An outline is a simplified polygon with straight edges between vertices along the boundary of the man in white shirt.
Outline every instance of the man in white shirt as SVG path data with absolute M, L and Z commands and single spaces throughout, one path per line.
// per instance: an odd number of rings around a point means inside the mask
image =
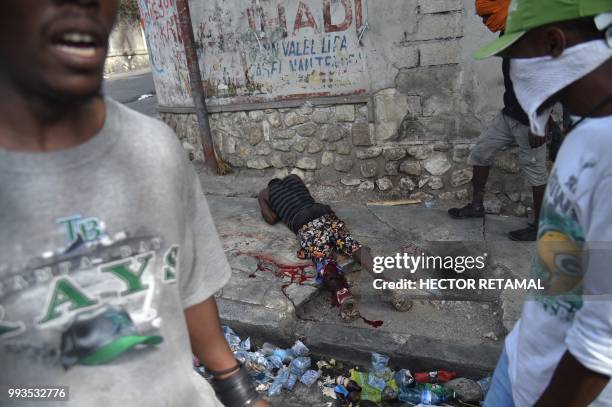
M 532 294 L 525 304 L 521 318 L 507 338 L 485 403 L 486 407 L 527 406 L 612 406 L 612 386 L 608 383 L 612 372 L 612 205 L 612 160 L 609 153 L 612 149 L 612 0 L 513 0 L 510 6 L 505 35 L 475 54 L 476 58 L 507 56 L 512 59 L 510 72 L 519 101 L 529 117 L 532 134 L 543 135 L 550 110 L 554 103 L 560 102 L 576 119 L 561 148 L 545 194 L 538 232 L 538 254 L 533 264 L 532 275 L 543 282 L 545 289 Z

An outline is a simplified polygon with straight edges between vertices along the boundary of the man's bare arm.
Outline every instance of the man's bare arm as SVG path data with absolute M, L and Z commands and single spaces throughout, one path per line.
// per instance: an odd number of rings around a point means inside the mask
M 208 370 L 221 371 L 234 367 L 237 362 L 228 345 L 224 337 L 221 327 L 218 315 L 218 310 L 213 296 L 205 301 L 189 308 L 184 311 L 193 352 Z
M 535 405 L 535 407 L 556 407 L 560 406 L 569 407 L 586 407 L 600 394 L 608 383 L 610 379 L 609 377 L 590 370 L 584 367 L 568 350 L 562 358 L 546 390 Z
M 191 343 L 192 351 L 204 365 L 208 370 L 219 371 L 230 370 L 238 364 L 223 335 L 220 322 L 218 315 L 218 311 L 215 299 L 212 297 L 205 301 L 189 308 L 184 311 Z M 263 400 L 259 400 L 251 407 L 269 407 L 269 404 Z M 225 375 L 218 376 L 217 379 L 222 380 L 228 378 L 237 372 L 233 372 Z
M 270 206 L 269 201 L 269 189 L 267 188 L 260 192 L 258 199 L 259 204 L 261 211 L 262 216 L 267 223 L 271 225 L 276 224 L 279 220 L 279 216 L 274 212 Z

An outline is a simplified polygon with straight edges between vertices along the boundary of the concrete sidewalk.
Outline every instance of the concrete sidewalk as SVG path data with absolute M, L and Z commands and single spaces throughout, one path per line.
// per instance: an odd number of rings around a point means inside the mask
M 310 263 L 296 259 L 297 238 L 283 225 L 269 226 L 262 220 L 254 194 L 266 185 L 266 179 L 246 179 L 230 181 L 226 178 L 201 176 L 202 181 L 217 228 L 233 270 L 232 280 L 217 296 L 222 319 L 243 336 L 250 336 L 259 341 L 271 341 L 286 346 L 301 337 L 316 354 L 367 366 L 372 351 L 385 352 L 396 363 L 415 371 L 437 369 L 454 369 L 464 376 L 479 377 L 491 373 L 497 360 L 504 337 L 519 316 L 524 293 L 519 291 L 454 291 L 442 299 L 426 292 L 416 300 L 408 313 L 397 313 L 384 294 L 372 288 L 373 276 L 355 266 L 348 276 L 362 315 L 369 319 L 385 321 L 381 328 L 374 328 L 359 320 L 349 323 L 342 322 L 336 309 L 330 305 L 328 293 L 320 291 L 313 282 L 315 271 Z M 486 253 L 490 263 L 482 273 L 489 278 L 527 278 L 535 244 L 508 242 L 506 232 L 525 225 L 525 219 L 489 216 L 484 219 L 457 221 L 449 219 L 445 208 L 427 208 L 421 205 L 394 207 L 377 207 L 343 202 L 331 202 L 333 209 L 347 224 L 353 235 L 372 249 L 374 256 L 402 254 L 406 246 L 416 243 L 432 254 L 479 255 Z M 395 272 L 384 273 L 390 279 L 416 277 Z

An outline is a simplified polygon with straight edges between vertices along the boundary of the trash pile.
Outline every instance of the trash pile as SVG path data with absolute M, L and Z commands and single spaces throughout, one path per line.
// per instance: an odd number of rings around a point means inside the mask
M 224 326 L 223 333 L 236 359 L 246 367 L 254 382 L 258 384 L 257 388 L 259 392 L 267 391 L 268 396 L 272 397 L 280 394 L 283 388 L 292 391 L 298 381 L 307 386 L 313 385 L 320 378 L 320 373 L 316 370 L 311 369 L 310 350 L 299 339 L 290 349 L 283 349 L 266 342 L 259 350 L 251 351 L 252 345 L 249 337 L 242 341 L 231 328 Z M 207 378 L 205 369 L 194 356 L 194 369 L 203 376 Z
M 487 393 L 490 382 L 490 376 L 477 382 L 466 378 L 457 378 L 455 372 L 442 370 L 412 374 L 409 369 L 392 370 L 389 366 L 389 357 L 378 353 L 372 353 L 371 362 L 368 372 L 363 372 L 356 367 L 345 372 L 341 364 L 332 359 L 328 362 L 321 360 L 313 364 L 309 350 L 302 341 L 297 340 L 292 347 L 284 349 L 265 342 L 260 349 L 253 351 L 250 337 L 242 341 L 231 328 L 224 326 L 223 331 L 226 339 L 237 360 L 246 366 L 260 393 L 265 393 L 270 398 L 280 395 L 283 390 L 293 391 L 298 382 L 310 388 L 316 383 L 324 395 L 335 400 L 337 406 L 456 406 L 479 406 Z M 194 356 L 194 367 L 197 372 L 207 378 L 205 370 Z

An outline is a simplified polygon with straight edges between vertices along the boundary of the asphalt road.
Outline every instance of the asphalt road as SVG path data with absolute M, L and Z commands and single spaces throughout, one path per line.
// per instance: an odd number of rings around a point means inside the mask
M 103 91 L 106 95 L 124 104 L 137 111 L 153 117 L 157 117 L 157 99 L 152 74 L 150 70 L 140 70 L 131 72 L 112 75 L 104 80 Z

